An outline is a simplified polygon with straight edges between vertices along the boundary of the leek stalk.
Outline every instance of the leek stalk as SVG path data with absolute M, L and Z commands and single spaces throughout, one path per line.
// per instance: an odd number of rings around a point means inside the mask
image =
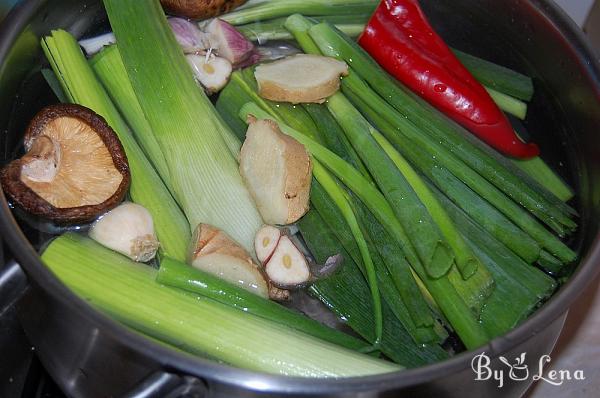
M 232 365 L 252 370 L 283 375 L 307 377 L 344 377 L 383 373 L 401 370 L 399 366 L 348 350 L 297 331 L 285 326 L 238 310 L 212 300 L 155 283 L 156 270 L 143 264 L 136 263 L 77 234 L 66 234 L 52 241 L 42 255 L 42 260 L 62 282 L 94 307 L 110 315 L 126 325 L 152 337 L 190 352 L 215 358 Z
M 397 167 L 404 175 L 419 198 L 425 206 L 440 229 L 446 240 L 454 252 L 456 260 L 456 264 L 462 276 L 465 280 L 472 276 L 481 265 L 478 259 L 470 249 L 440 204 L 406 159 L 401 155 L 383 135 L 376 131 L 372 131 L 373 136 Z
M 422 312 L 415 312 L 408 305 L 419 301 L 420 296 L 410 297 L 408 303 L 404 300 L 403 293 L 398 290 L 390 272 L 386 267 L 368 231 L 369 221 L 364 215 L 364 211 L 354 198 L 347 198 L 350 209 L 357 219 L 356 224 L 360 224 L 363 239 L 367 246 L 369 256 L 375 268 L 378 285 L 383 301 L 387 303 L 396 319 L 401 322 L 416 344 L 423 344 L 439 341 L 440 337 L 436 335 L 432 328 L 433 320 L 427 308 L 419 308 Z M 349 223 L 343 213 L 344 209 L 333 203 L 323 186 L 317 182 L 313 182 L 311 189 L 311 207 L 320 214 L 326 225 L 333 233 L 353 262 L 357 265 L 365 279 L 367 278 L 366 266 L 358 243 L 349 227 Z
M 74 37 L 61 29 L 42 39 L 42 47 L 63 90 L 69 101 L 88 107 L 102 116 L 115 131 L 125 150 L 129 162 L 131 177 L 130 195 L 133 201 L 146 207 L 152 215 L 162 253 L 180 260 L 185 259 L 190 233 L 189 224 L 163 182 L 135 140 L 130 130 L 92 70 Z
M 140 145 L 165 182 L 170 182 L 169 168 L 166 160 L 147 120 L 140 106 L 120 56 L 117 45 L 112 45 L 106 47 L 94 56 L 90 61 L 90 65 L 112 99 L 132 129 L 137 141 Z
M 105 0 L 104 2 L 113 31 L 117 39 L 122 60 L 141 108 L 167 162 L 169 186 L 192 226 L 207 223 L 222 229 L 250 253 L 254 252 L 253 237 L 262 224 L 261 218 L 239 173 L 237 162 L 226 143 L 233 134 L 216 112 L 211 102 L 195 82 L 189 66 L 168 24 L 164 13 L 158 0 Z
M 158 283 L 184 290 L 203 296 L 233 307 L 241 311 L 254 315 L 282 324 L 332 343 L 354 350 L 363 350 L 369 347 L 367 343 L 337 330 L 325 326 L 310 318 L 270 300 L 258 296 L 210 274 L 167 257 L 162 257 L 156 279 Z

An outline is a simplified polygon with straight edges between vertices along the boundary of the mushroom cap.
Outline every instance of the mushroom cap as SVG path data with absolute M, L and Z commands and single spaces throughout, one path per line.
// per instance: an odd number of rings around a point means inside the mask
M 82 106 L 73 104 L 60 104 L 49 106 L 43 109 L 31 120 L 24 136 L 24 144 L 27 152 L 24 156 L 9 163 L 0 173 L 0 179 L 4 191 L 11 200 L 30 214 L 62 224 L 82 223 L 91 221 L 120 203 L 127 192 L 130 182 L 130 171 L 125 152 L 116 134 L 103 118 L 91 110 Z
M 171 14 L 194 19 L 204 19 L 221 15 L 230 11 L 242 4 L 246 2 L 246 0 L 161 0 L 161 4 L 166 11 Z

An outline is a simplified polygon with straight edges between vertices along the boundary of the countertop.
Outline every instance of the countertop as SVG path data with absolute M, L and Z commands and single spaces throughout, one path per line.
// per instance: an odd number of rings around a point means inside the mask
M 565 380 L 562 385 L 556 386 L 540 380 L 532 387 L 527 395 L 528 398 L 549 398 L 570 397 L 575 398 L 600 397 L 600 280 L 595 280 L 581 297 L 572 307 L 565 322 L 565 326 L 555 349 L 550 355 L 552 359 L 545 374 L 552 370 L 569 370 L 572 376 L 576 370 L 582 370 L 585 380 Z

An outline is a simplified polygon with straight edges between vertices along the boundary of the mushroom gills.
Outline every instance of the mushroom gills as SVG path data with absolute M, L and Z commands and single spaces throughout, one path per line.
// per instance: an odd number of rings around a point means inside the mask
M 34 140 L 29 147 L 27 153 L 23 158 L 22 177 L 35 182 L 49 183 L 55 178 L 59 168 L 61 153 L 60 146 L 48 136 L 42 135 Z
M 100 136 L 96 134 L 93 128 L 80 119 L 73 117 L 63 116 L 48 122 L 44 129 L 44 135 L 34 138 L 28 146 L 31 150 L 21 159 L 22 163 L 21 181 L 46 201 L 56 208 L 68 208 L 101 204 L 110 198 L 118 189 L 123 179 L 121 172 L 115 168 L 112 156 Z M 41 148 L 47 156 L 45 161 L 35 153 L 29 156 L 30 151 L 39 151 Z M 54 161 L 56 166 L 51 166 Z M 49 169 L 44 171 L 44 166 Z

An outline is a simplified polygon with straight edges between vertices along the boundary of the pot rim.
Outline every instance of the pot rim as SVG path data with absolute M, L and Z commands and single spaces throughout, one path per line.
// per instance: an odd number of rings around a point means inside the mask
M 324 379 L 318 380 L 265 374 L 237 368 L 167 348 L 141 336 L 92 308 L 60 282 L 41 262 L 38 254 L 25 237 L 9 208 L 3 193 L 1 193 L 0 208 L 0 232 L 18 261 L 35 284 L 71 311 L 89 319 L 99 326 L 107 335 L 137 351 L 156 360 L 164 369 L 195 376 L 199 378 L 256 391 L 267 391 L 271 393 L 326 393 L 358 392 L 379 389 L 385 384 L 385 389 L 400 388 L 425 382 L 444 375 L 464 370 L 469 366 L 474 355 L 484 352 L 494 358 L 534 335 L 564 313 L 600 271 L 596 265 L 600 263 L 600 232 L 595 238 L 587 254 L 571 277 L 553 297 L 523 323 L 508 333 L 475 350 L 467 351 L 447 360 L 422 367 L 387 374 L 339 379 Z M 588 61 L 597 59 L 582 32 L 568 16 L 551 0 L 527 0 L 524 4 L 537 10 L 572 48 L 581 67 L 586 70 L 588 78 L 600 99 L 600 63 Z M 47 1 L 43 0 L 26 0 L 14 7 L 0 26 L 0 62 L 5 59 L 13 43 L 35 13 Z

